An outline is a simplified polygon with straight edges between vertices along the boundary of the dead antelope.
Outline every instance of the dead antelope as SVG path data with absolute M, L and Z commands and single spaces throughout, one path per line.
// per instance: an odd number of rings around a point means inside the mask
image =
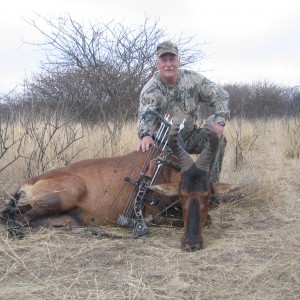
M 2 212 L 0 216 L 2 223 L 9 222 L 14 222 L 22 226 L 29 226 L 33 227 L 44 226 L 71 226 L 73 227 L 85 225 L 117 225 L 117 219 L 119 214 L 125 211 L 129 200 L 132 194 L 136 193 L 136 187 L 123 180 L 125 177 L 138 178 L 141 170 L 147 158 L 147 153 L 137 152 L 135 151 L 122 156 L 85 160 L 74 163 L 67 166 L 49 171 L 41 175 L 25 180 L 12 198 L 7 208 Z M 161 211 L 163 207 L 170 205 L 176 199 L 167 197 L 163 197 L 158 205 L 151 205 L 147 203 L 143 209 L 144 217 L 156 215 Z M 169 182 L 178 176 L 179 173 L 165 165 L 156 182 Z M 158 221 L 164 223 L 163 217 Z
M 117 225 L 118 216 L 125 211 L 130 214 L 132 207 L 128 205 L 132 195 L 137 194 L 137 187 L 124 181 L 124 177 L 138 178 L 148 156 L 147 152 L 134 152 L 122 156 L 85 160 L 74 163 L 67 166 L 49 171 L 41 175 L 25 180 L 0 215 L 0 222 L 9 224 L 10 228 L 17 234 L 25 226 L 35 227 L 40 226 L 69 226 L 74 227 L 78 226 L 103 225 L 108 224 Z M 211 189 L 208 170 L 211 157 L 218 144 L 218 140 L 213 129 L 213 125 L 209 122 L 207 126 L 210 138 L 209 147 L 203 152 L 198 160 L 194 163 L 187 153 L 180 147 L 177 141 L 178 129 L 175 122 L 171 130 L 169 141 L 170 146 L 180 162 L 182 169 L 181 173 L 168 165 L 164 165 L 156 180 L 156 185 L 149 187 L 153 192 L 143 208 L 143 216 L 156 223 L 163 224 L 174 224 L 172 220 L 161 216 L 153 220 L 153 216 L 159 215 L 164 208 L 176 203 L 177 208 L 183 210 L 184 234 L 182 244 L 186 250 L 196 250 L 201 248 L 203 243 L 201 236 L 201 232 L 206 218 Z M 212 187 L 216 193 L 229 191 L 234 186 L 227 184 L 216 184 Z M 157 201 L 150 201 L 159 195 L 155 191 L 165 194 Z M 176 156 L 171 156 L 169 160 L 177 161 Z M 177 201 L 180 196 L 181 204 Z

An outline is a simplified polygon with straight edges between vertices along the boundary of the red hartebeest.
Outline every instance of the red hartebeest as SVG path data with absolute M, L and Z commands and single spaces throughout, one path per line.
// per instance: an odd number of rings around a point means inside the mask
M 85 160 L 74 163 L 67 166 L 49 171 L 41 175 L 25 180 L 17 191 L 7 208 L 3 210 L 0 216 L 1 223 L 7 222 L 24 226 L 30 226 L 34 227 L 47 225 L 54 226 L 65 226 L 117 224 L 118 215 L 124 211 L 132 194 L 136 192 L 134 186 L 123 180 L 127 176 L 138 179 L 142 168 L 147 158 L 148 153 L 134 151 L 123 156 Z M 157 205 L 146 204 L 143 211 L 145 217 L 156 215 L 165 207 L 178 200 L 178 193 L 174 193 L 174 186 L 179 186 L 179 197 L 181 197 L 184 217 L 185 236 L 183 242 L 187 250 L 194 250 L 202 247 L 202 241 L 200 236 L 202 227 L 207 213 L 207 209 L 210 193 L 207 170 L 203 168 L 198 169 L 198 163 L 190 167 L 186 162 L 192 164 L 188 155 L 183 155 L 182 150 L 178 151 L 178 145 L 174 138 L 174 130 L 172 130 L 169 141 L 175 155 L 177 155 L 182 166 L 181 181 L 179 172 L 165 164 L 157 180 L 157 184 L 173 183 L 173 191 L 163 196 Z M 214 193 L 223 193 L 232 189 L 233 185 L 214 184 Z M 169 220 L 159 217 L 159 224 L 167 224 Z M 158 184 L 153 189 L 161 192 Z M 172 194 L 176 197 L 168 197 Z

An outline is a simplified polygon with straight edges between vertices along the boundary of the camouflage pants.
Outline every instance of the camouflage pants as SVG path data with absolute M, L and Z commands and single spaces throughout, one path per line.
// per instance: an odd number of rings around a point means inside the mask
M 183 141 L 185 149 L 189 154 L 200 154 L 206 146 L 208 142 L 208 137 L 205 128 L 197 128 L 195 127 L 190 135 Z M 226 142 L 227 144 L 226 137 L 222 136 L 220 141 L 219 146 L 212 160 L 210 167 L 211 178 L 211 182 L 219 182 L 222 165 L 225 152 Z

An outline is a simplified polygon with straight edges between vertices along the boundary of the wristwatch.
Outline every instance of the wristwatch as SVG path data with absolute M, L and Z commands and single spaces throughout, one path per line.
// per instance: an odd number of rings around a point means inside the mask
M 218 123 L 218 124 L 223 127 L 225 126 L 225 121 L 224 120 L 220 120 L 216 122 Z
M 150 136 L 151 138 L 152 134 L 148 131 L 144 131 L 141 135 L 140 139 L 141 138 L 142 139 L 146 136 Z

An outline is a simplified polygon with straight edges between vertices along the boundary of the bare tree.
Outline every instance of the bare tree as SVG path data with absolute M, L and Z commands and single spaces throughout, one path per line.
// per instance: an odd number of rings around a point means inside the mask
M 126 121 L 135 118 L 137 110 L 139 94 L 143 86 L 155 72 L 155 53 L 157 44 L 165 38 L 166 34 L 164 29 L 159 28 L 157 19 L 153 22 L 146 18 L 144 24 L 136 26 L 128 26 L 114 22 L 84 25 L 74 20 L 70 15 L 58 18 L 47 18 L 40 16 L 37 21 L 31 20 L 26 22 L 35 27 L 46 38 L 42 43 L 33 43 L 44 50 L 47 58 L 41 66 L 47 76 L 40 80 L 40 88 L 44 85 L 49 87 L 49 78 L 56 79 L 50 90 L 55 89 L 49 95 L 57 94 L 58 78 L 63 78 L 64 85 L 70 87 L 68 90 L 70 95 L 77 91 L 75 103 L 80 103 L 80 111 L 85 111 L 87 117 L 102 124 L 102 125 L 112 137 L 118 138 L 118 133 Z M 192 64 L 204 57 L 199 44 L 193 44 L 192 38 L 185 38 L 181 36 L 171 39 L 179 45 L 181 55 L 181 61 L 183 65 Z M 90 109 L 83 109 L 82 105 L 88 105 Z M 67 91 L 60 84 L 60 90 Z M 33 91 L 36 86 L 32 85 Z

